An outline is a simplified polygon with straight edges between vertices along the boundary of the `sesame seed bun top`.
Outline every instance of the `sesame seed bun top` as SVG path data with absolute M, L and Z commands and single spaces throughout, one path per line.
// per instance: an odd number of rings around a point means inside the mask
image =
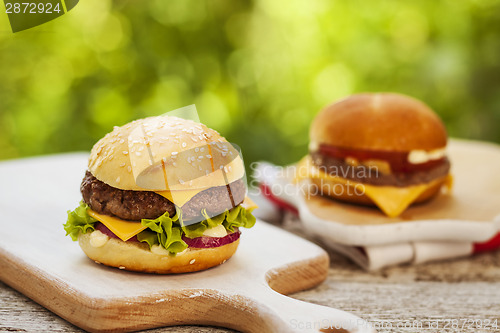
M 113 131 L 107 134 L 93 146 L 89 160 L 89 171 L 99 180 L 118 189 L 142 191 L 183 190 L 205 188 L 222 185 L 244 177 L 244 165 L 236 149 L 216 131 L 202 124 L 193 121 L 171 116 L 159 116 L 137 120 L 120 127 L 114 127 Z
M 444 148 L 447 143 L 447 135 L 445 127 L 440 119 L 427 105 L 416 99 L 401 94 L 391 93 L 364 93 L 354 95 L 332 104 L 323 109 L 316 117 L 310 127 L 310 139 L 313 147 L 323 143 L 332 146 L 360 149 L 406 152 L 414 150 L 421 150 L 430 151 Z

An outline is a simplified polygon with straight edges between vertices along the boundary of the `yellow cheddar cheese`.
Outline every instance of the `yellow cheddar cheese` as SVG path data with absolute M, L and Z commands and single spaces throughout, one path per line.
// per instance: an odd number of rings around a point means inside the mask
M 364 189 L 364 194 L 388 216 L 393 217 L 399 216 L 406 209 L 423 193 L 428 189 L 436 185 L 440 182 L 444 182 L 442 178 L 437 179 L 429 183 L 405 187 L 385 186 L 376 186 L 357 182 L 337 176 L 333 176 L 326 173 L 313 165 L 308 156 L 301 160 L 297 166 L 296 181 L 307 178 L 311 178 L 320 179 L 338 184 L 360 188 Z M 452 183 L 452 178 L 449 174 L 445 180 L 445 184 L 450 190 Z
M 124 220 L 114 217 L 106 215 L 100 214 L 88 208 L 88 214 L 102 223 L 109 229 L 118 237 L 122 240 L 126 241 L 138 234 L 147 228 L 139 222 L 129 221 Z M 246 209 L 253 209 L 258 207 L 250 198 L 246 197 L 241 206 Z M 186 197 L 190 195 L 193 196 L 192 193 L 188 193 Z
M 89 208 L 88 214 L 102 223 L 115 234 L 115 235 L 125 242 L 147 228 L 139 222 L 130 221 L 122 220 L 118 218 L 110 216 L 97 213 Z
M 205 190 L 204 188 L 200 189 L 187 190 L 169 191 L 158 191 L 154 192 L 164 197 L 176 205 L 180 207 L 181 207 L 189 201 L 196 195 L 201 192 Z
M 247 210 L 255 209 L 258 208 L 257 203 L 256 205 L 247 195 L 244 200 L 241 204 L 241 206 Z

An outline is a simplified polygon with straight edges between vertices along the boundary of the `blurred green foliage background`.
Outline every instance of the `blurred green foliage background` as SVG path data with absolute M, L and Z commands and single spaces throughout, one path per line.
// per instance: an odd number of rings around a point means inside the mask
M 195 103 L 202 121 L 242 147 L 246 162 L 265 159 L 282 164 L 296 161 L 307 152 L 309 122 L 325 104 L 353 93 L 367 91 L 396 91 L 422 99 L 441 115 L 451 136 L 500 142 L 500 0 L 387 1 L 327 0 L 163 0 L 137 1 L 84 0 L 66 15 L 42 26 L 14 34 L 10 30 L 3 7 L 0 16 L 0 159 L 88 149 L 114 125 L 120 125 L 136 118 L 154 115 Z

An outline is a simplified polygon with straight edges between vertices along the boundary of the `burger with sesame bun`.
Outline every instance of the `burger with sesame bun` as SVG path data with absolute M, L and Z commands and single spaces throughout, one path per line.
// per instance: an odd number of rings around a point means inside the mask
M 193 121 L 171 116 L 161 116 L 137 120 L 123 126 L 117 127 L 94 145 L 90 155 L 88 168 L 80 187 L 83 199 L 76 209 L 68 212 L 68 219 L 64 228 L 73 240 L 77 240 L 86 255 L 97 263 L 132 271 L 166 274 L 198 271 L 221 264 L 234 255 L 239 243 L 240 227 L 249 228 L 255 224 L 255 217 L 250 213 L 256 207 L 246 195 L 247 190 L 243 160 L 237 149 L 218 133 L 202 124 Z
M 408 96 L 392 93 L 365 93 L 351 96 L 328 106 L 317 115 L 310 127 L 310 140 L 309 155 L 301 161 L 302 172 L 311 182 L 320 193 L 336 200 L 357 204 L 377 206 L 389 217 L 400 216 L 411 204 L 427 201 L 436 196 L 444 185 L 451 186 L 450 163 L 446 155 L 447 135 L 445 127 L 437 115 L 424 103 Z

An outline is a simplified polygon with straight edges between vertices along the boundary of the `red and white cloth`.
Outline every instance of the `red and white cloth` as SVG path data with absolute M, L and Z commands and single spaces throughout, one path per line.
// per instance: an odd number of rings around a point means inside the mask
M 350 245 L 332 241 L 328 234 L 309 230 L 300 219 L 300 214 L 297 201 L 280 193 L 273 193 L 274 185 L 285 180 L 272 177 L 272 173 L 259 172 L 260 176 L 254 176 L 259 183 L 259 190 L 253 193 L 252 198 L 259 205 L 259 209 L 255 212 L 258 218 L 279 223 L 285 228 L 320 240 L 323 245 L 348 257 L 364 269 L 369 270 L 374 270 L 389 266 L 404 264 L 417 264 L 431 261 L 449 259 L 468 256 L 487 251 L 493 251 L 500 248 L 500 233 L 491 233 L 491 238 L 485 242 L 464 241 L 463 239 L 455 241 L 449 239 L 445 241 L 433 240 L 427 241 L 422 239 L 398 243 L 359 245 Z M 276 167 L 266 163 L 261 163 L 257 169 Z M 493 225 L 498 225 L 498 221 L 494 221 Z

